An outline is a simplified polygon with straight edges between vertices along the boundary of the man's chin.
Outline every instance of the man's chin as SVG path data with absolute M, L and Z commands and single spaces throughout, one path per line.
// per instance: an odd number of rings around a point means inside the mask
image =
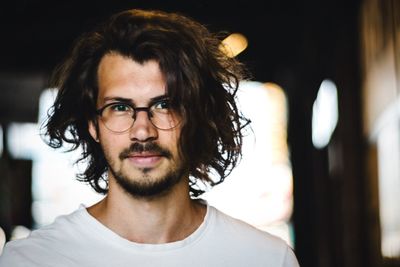
M 154 168 L 143 168 L 138 176 L 134 177 L 129 177 L 121 173 L 113 173 L 114 178 L 117 183 L 124 191 L 130 195 L 135 198 L 154 198 L 162 196 L 170 192 L 173 187 L 182 179 L 182 175 L 175 172 L 172 172 L 165 175 L 159 175 L 156 177 L 154 172 Z

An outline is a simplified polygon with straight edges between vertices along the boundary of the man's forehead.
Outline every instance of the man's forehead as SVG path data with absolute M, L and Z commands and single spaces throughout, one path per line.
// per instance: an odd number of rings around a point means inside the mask
M 98 101 L 103 102 L 118 98 L 131 99 L 132 102 L 148 102 L 155 98 L 166 95 L 166 84 L 164 76 L 161 72 L 157 61 L 153 60 L 147 61 L 140 63 L 128 57 L 125 57 L 119 54 L 106 54 L 101 60 L 98 71 Z
M 155 59 L 150 59 L 142 61 L 138 61 L 131 57 L 114 51 L 111 51 L 104 54 L 100 60 L 97 68 L 97 72 L 98 76 L 109 73 L 111 73 L 115 70 L 121 65 L 128 66 L 122 70 L 128 71 L 130 70 L 129 66 L 135 67 L 134 66 L 138 67 L 151 66 L 147 69 L 151 69 L 153 72 L 164 76 L 164 74 L 161 70 L 159 62 Z

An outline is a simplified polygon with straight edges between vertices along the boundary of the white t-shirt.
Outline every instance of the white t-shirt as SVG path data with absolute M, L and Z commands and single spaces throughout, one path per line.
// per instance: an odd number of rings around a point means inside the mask
M 204 221 L 198 229 L 184 240 L 163 244 L 142 244 L 129 241 L 121 237 L 106 227 L 89 214 L 83 207 L 70 214 L 57 218 L 54 223 L 39 230 L 33 231 L 28 238 L 7 243 L 0 258 L 0 267 L 68 267 L 98 267 L 105 266 L 109 267 L 136 266 L 187 266 L 191 267 L 202 266 L 230 267 L 235 266 L 251 267 L 255 266 L 272 267 L 288 267 L 299 266 L 293 252 L 283 240 L 261 231 L 243 222 L 228 216 L 211 206 L 207 206 L 207 211 Z

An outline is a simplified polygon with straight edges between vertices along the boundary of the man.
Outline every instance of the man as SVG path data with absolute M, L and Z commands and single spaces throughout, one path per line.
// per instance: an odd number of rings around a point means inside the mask
M 69 215 L 59 217 L 53 224 L 33 232 L 28 239 L 9 242 L 0 261 L 0 266 L 272 266 L 298 266 L 295 256 L 289 247 L 281 240 L 222 213 L 198 198 L 206 185 L 212 186 L 222 182 L 236 164 L 241 152 L 242 129 L 248 122 L 239 112 L 235 103 L 235 94 L 244 69 L 237 61 L 224 55 L 219 48 L 220 41 L 199 24 L 183 16 L 155 11 L 131 10 L 114 15 L 104 24 L 79 39 L 67 60 L 55 72 L 52 85 L 60 90 L 46 125 L 49 146 L 57 148 L 66 143 L 83 149 L 81 161 L 87 161 L 87 169 L 78 177 L 106 196 L 99 203 L 87 208 L 83 207 Z

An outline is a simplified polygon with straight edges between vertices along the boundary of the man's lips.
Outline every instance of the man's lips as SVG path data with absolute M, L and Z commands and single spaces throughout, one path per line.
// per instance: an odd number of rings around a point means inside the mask
M 141 152 L 137 153 L 133 152 L 133 153 L 128 154 L 128 157 L 158 157 L 156 156 L 160 157 L 163 156 L 159 153 L 153 152 Z
M 132 153 L 127 156 L 127 159 L 135 165 L 142 167 L 151 167 L 158 163 L 162 158 L 163 156 L 159 154 L 155 153 Z
M 127 160 L 128 163 L 135 168 L 144 169 L 150 169 L 154 168 L 162 162 L 163 158 L 167 159 L 171 158 L 171 153 L 154 142 L 153 142 L 143 144 L 141 143 L 134 143 L 128 148 L 121 152 L 120 156 L 119 156 L 121 160 Z

